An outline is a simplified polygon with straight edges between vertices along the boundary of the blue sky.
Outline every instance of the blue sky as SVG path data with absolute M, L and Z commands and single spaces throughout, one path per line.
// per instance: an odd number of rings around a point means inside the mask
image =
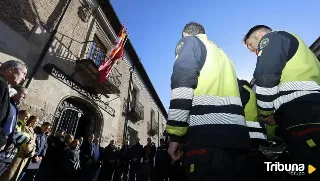
M 170 100 L 170 78 L 174 61 L 174 53 L 175 47 L 181 36 L 181 32 L 185 24 L 191 21 L 195 21 L 201 24 L 205 27 L 208 37 L 226 52 L 234 64 L 239 78 L 251 79 L 255 66 L 256 56 L 248 51 L 240 42 L 246 32 L 253 26 L 259 24 L 264 24 L 269 26 L 275 30 L 283 30 L 295 33 L 304 39 L 307 45 L 311 45 L 320 35 L 319 8 L 320 0 L 310 0 L 306 1 L 300 0 L 284 0 L 280 1 L 272 0 L 265 1 L 251 0 L 234 1 L 227 0 L 223 1 L 213 0 L 162 0 L 158 1 L 146 0 L 110 0 L 122 23 L 125 19 L 127 22 L 126 26 L 130 35 L 130 39 L 166 109 L 168 109 Z

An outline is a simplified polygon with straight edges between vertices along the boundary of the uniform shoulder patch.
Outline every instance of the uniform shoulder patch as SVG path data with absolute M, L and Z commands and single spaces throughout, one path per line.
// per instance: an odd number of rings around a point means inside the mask
M 175 52 L 176 57 L 175 55 L 175 60 L 177 60 L 179 56 L 179 52 L 182 47 L 184 44 L 184 43 L 182 40 L 181 43 L 180 41 L 176 47 Z
M 262 39 L 259 45 L 259 48 L 262 49 L 267 46 L 269 42 L 269 38 L 266 38 Z
M 180 42 L 179 42 L 177 46 L 176 45 L 175 54 L 177 54 L 179 53 L 179 51 L 184 44 L 184 42 L 182 41 Z

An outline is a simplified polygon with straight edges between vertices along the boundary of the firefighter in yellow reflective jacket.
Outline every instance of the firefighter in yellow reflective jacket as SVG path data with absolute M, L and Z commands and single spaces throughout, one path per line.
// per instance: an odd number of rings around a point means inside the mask
M 29 120 L 30 114 L 30 113 L 25 110 L 21 110 L 20 112 L 19 110 L 18 117 L 16 127 L 16 132 L 14 136 L 13 135 L 13 139 L 17 147 L 21 146 L 23 143 L 27 143 L 30 139 L 30 136 L 27 134 L 23 132 L 22 133 L 22 129 L 25 125 L 28 118 Z
M 20 110 L 18 114 L 16 128 L 16 132 L 21 132 L 22 127 L 26 124 L 26 122 L 29 118 L 31 116 L 29 112 L 25 110 Z
M 19 147 L 23 144 L 25 144 L 29 142 L 30 140 L 30 135 L 28 133 L 21 131 L 22 132 L 17 132 L 13 137 L 14 141 L 15 139 L 16 147 Z
M 189 171 L 187 175 L 188 180 L 206 180 L 207 178 L 225 180 L 235 180 L 234 175 L 236 154 L 236 150 L 250 148 L 250 140 L 248 130 L 245 123 L 244 114 L 239 91 L 236 74 L 232 63 L 224 52 L 212 42 L 208 40 L 203 27 L 197 23 L 191 22 L 186 25 L 183 31 L 183 37 L 178 43 L 176 47 L 176 57 L 171 78 L 171 97 L 166 130 L 170 138 L 170 142 L 168 151 L 173 160 L 177 160 L 181 157 L 181 153 L 177 150 L 179 143 L 183 139 L 186 144 L 183 159 Z M 225 169 L 214 169 L 220 166 Z M 218 155 L 219 159 L 214 159 Z
M 284 138 L 283 131 L 282 132 L 279 126 L 275 124 L 276 125 L 266 125 L 266 131 L 267 137 L 269 141 L 273 141 L 277 143 L 281 143 L 284 142 Z
M 239 83 L 239 87 L 241 99 L 242 103 L 244 107 L 244 113 L 246 121 L 246 124 L 249 130 L 249 135 L 252 142 L 252 148 L 254 149 L 258 149 L 260 145 L 261 144 L 265 142 L 267 140 L 266 131 L 265 125 L 259 122 L 258 121 L 258 111 L 256 97 L 255 93 L 253 91 L 250 86 L 249 82 L 248 82 L 244 80 L 239 80 L 238 83 Z
M 253 75 L 255 80 L 253 89 L 256 93 L 258 101 L 257 102 L 261 116 L 265 116 L 269 121 L 273 118 L 284 132 L 285 138 L 290 153 L 296 163 L 310 164 L 320 169 L 320 87 L 320 63 L 314 54 L 304 42 L 297 35 L 283 31 L 273 31 L 268 27 L 264 25 L 259 25 L 250 29 L 244 38 L 244 42 L 251 52 L 257 52 L 257 64 Z
M 20 119 L 18 119 L 17 122 L 16 128 L 16 132 L 21 132 L 22 127 L 25 126 L 25 121 Z
M 266 130 L 265 130 L 267 138 L 267 140 L 276 142 L 277 143 L 282 143 L 284 142 L 284 138 L 283 131 L 282 132 L 278 125 L 275 124 L 277 123 L 272 122 L 272 123 L 264 121 L 264 125 L 263 123 L 260 124 L 263 124 Z M 245 85 L 249 85 L 247 86 L 251 88 L 253 87 L 253 83 L 249 83 L 245 81 L 244 82 L 240 81 Z M 255 109 L 257 112 L 257 116 L 258 114 L 257 107 L 257 103 Z M 256 97 L 255 95 L 255 99 L 256 101 Z M 253 91 L 252 89 L 251 91 Z
M 258 110 L 257 105 L 256 96 L 252 89 L 251 90 L 251 86 L 248 81 L 242 80 L 238 80 L 239 87 L 241 99 L 242 103 L 244 107 L 244 112 L 247 126 L 249 130 L 249 134 L 251 139 L 252 144 L 250 152 L 246 152 L 242 155 L 239 155 L 237 162 L 238 168 L 238 172 L 239 180 L 243 179 L 251 181 L 256 181 L 261 179 L 267 177 L 268 173 L 263 162 L 267 161 L 266 157 L 263 155 L 259 149 L 260 145 L 267 144 L 267 140 L 265 124 L 258 122 Z M 250 172 L 247 171 L 250 170 Z

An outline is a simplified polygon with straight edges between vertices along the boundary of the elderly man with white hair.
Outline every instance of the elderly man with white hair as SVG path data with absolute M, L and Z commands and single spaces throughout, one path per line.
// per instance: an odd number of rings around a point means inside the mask
M 15 60 L 11 60 L 5 62 L 1 64 L 0 69 L 0 151 L 6 145 L 7 139 L 5 135 L 2 130 L 3 127 L 10 113 L 10 97 L 17 93 L 18 92 L 13 89 L 11 89 L 11 86 L 17 85 L 24 81 L 27 73 L 27 69 L 26 65 L 21 62 Z

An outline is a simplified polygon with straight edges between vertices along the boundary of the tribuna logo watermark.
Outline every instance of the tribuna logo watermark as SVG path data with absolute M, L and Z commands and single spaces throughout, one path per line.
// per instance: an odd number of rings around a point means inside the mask
M 278 162 L 273 163 L 271 162 L 264 162 L 264 165 L 265 163 L 267 167 L 267 171 L 276 172 L 280 172 L 285 171 L 291 175 L 301 176 L 305 175 L 306 170 L 305 170 L 306 168 L 304 164 L 282 164 Z

